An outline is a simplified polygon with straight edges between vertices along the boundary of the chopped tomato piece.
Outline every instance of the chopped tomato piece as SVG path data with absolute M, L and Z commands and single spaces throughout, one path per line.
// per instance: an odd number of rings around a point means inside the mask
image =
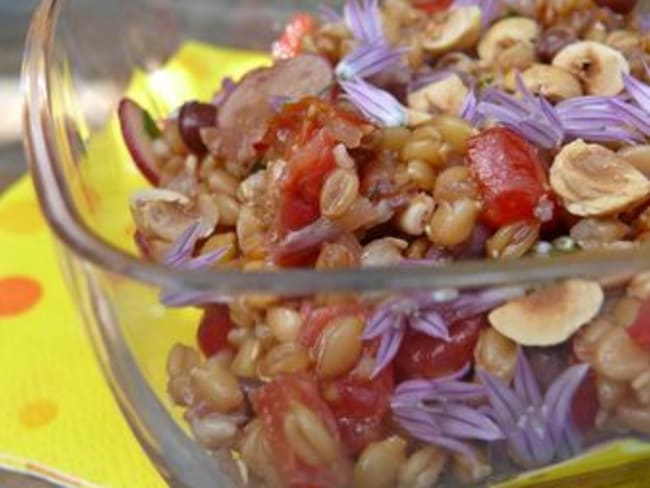
M 453 0 L 411 0 L 412 5 L 416 8 L 430 14 L 444 10 L 448 8 L 451 4 Z
M 468 362 L 472 360 L 474 348 L 477 342 L 481 330 L 486 324 L 486 320 L 482 315 L 453 323 L 449 329 L 451 340 L 447 342 L 441 339 L 433 338 L 425 334 L 408 329 L 395 359 L 396 375 L 399 381 L 417 378 L 436 378 L 450 374 L 458 370 Z
M 649 300 L 644 301 L 640 308 L 637 316 L 635 320 L 627 329 L 628 334 L 634 339 L 636 343 L 645 349 L 650 351 L 650 298 Z
M 321 335 L 328 323 L 337 318 L 348 315 L 357 315 L 365 317 L 365 309 L 361 305 L 353 304 L 347 305 L 340 305 L 324 307 L 310 310 L 305 320 L 305 323 L 300 332 L 298 341 L 305 346 L 311 348 L 316 346 Z
M 222 350 L 229 347 L 227 336 L 233 325 L 229 313 L 228 305 L 213 305 L 205 308 L 197 332 L 197 341 L 200 349 L 206 357 L 210 357 Z
M 305 35 L 314 30 L 315 26 L 314 19 L 309 15 L 305 13 L 296 13 L 286 26 L 282 35 L 279 40 L 273 43 L 272 48 L 272 55 L 274 59 L 286 59 L 294 57 L 300 53 L 302 49 L 302 42 Z
M 599 402 L 595 374 L 592 369 L 589 371 L 576 391 L 572 399 L 571 410 L 572 418 L 575 425 L 579 430 L 586 433 L 593 429 L 595 424 L 597 414 L 599 410 Z
M 293 156 L 288 162 L 287 174 L 281 185 L 280 218 L 280 229 L 285 232 L 299 229 L 315 221 L 320 215 L 320 192 L 326 176 L 336 165 L 332 151 L 335 145 L 334 139 L 325 130 L 320 130 L 313 139 L 297 150 Z
M 340 437 L 335 419 L 330 409 L 320 396 L 316 380 L 305 373 L 281 377 L 261 387 L 251 394 L 251 399 L 254 410 L 262 422 L 268 443 L 283 481 L 292 488 L 323 487 L 344 486 L 348 476 L 346 461 L 341 450 L 341 456 L 328 465 L 311 465 L 303 459 L 294 447 L 288 437 L 284 426 L 287 416 L 297 404 L 310 410 L 320 421 L 330 436 L 336 443 L 340 443 Z
M 496 228 L 521 220 L 527 220 L 535 217 L 535 210 L 543 197 L 550 199 L 547 178 L 536 148 L 518 134 L 510 129 L 501 127 L 496 127 L 487 130 L 469 140 L 467 158 L 468 164 L 477 183 L 483 202 L 482 220 L 487 224 Z
M 392 363 L 388 365 L 374 379 L 369 377 L 372 368 L 366 368 L 366 364 L 374 364 L 377 345 L 365 345 L 364 351 L 357 367 L 344 376 L 322 384 L 321 390 L 324 399 L 329 404 L 336 419 L 343 443 L 349 455 L 359 454 L 369 443 L 381 439 L 385 433 L 385 417 L 390 408 L 390 400 L 394 385 L 394 376 Z

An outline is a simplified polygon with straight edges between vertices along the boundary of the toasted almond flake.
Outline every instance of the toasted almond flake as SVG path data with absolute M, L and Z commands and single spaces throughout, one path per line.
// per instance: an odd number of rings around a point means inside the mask
M 558 344 L 564 341 L 582 326 L 594 318 L 599 311 L 603 302 L 604 295 L 601 287 L 597 282 L 577 279 L 572 279 L 537 290 L 526 296 L 511 301 L 493 310 L 488 317 L 493 327 L 502 334 L 520 344 L 528 346 L 545 346 Z
M 597 144 L 587 144 L 579 139 L 562 148 L 555 158 L 550 171 L 550 183 L 552 188 L 562 199 L 565 206 L 570 213 L 580 216 L 600 216 L 612 214 L 622 211 L 644 200 L 650 193 L 650 181 L 629 162 L 612 151 Z

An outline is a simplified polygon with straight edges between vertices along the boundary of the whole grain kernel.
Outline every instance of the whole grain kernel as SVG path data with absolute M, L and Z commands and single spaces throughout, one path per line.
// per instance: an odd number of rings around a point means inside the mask
M 439 166 L 442 162 L 441 145 L 439 141 L 428 139 L 410 139 L 403 147 L 401 151 L 401 159 L 404 161 L 408 161 L 418 159 L 425 161 L 434 166 Z
M 248 470 L 267 481 L 272 486 L 281 486 L 279 474 L 277 473 L 262 421 L 258 418 L 254 418 L 243 430 L 240 442 L 238 444 L 238 449 L 245 464 Z
M 330 464 L 337 459 L 339 446 L 319 417 L 308 408 L 299 402 L 293 402 L 284 418 L 283 431 L 290 445 L 297 455 L 306 463 L 312 466 L 322 466 Z
M 236 230 L 239 246 L 242 252 L 247 256 L 251 258 L 260 258 L 264 256 L 265 252 L 266 242 L 264 230 L 264 225 L 252 206 L 248 205 L 244 205 L 239 214 L 236 226 Z
M 598 341 L 591 364 L 596 371 L 614 380 L 632 380 L 647 369 L 650 365 L 650 353 L 641 348 L 629 335 L 623 328 L 615 327 L 610 330 Z
M 469 199 L 460 199 L 452 202 L 442 201 L 439 204 L 426 228 L 427 235 L 433 244 L 444 246 L 451 246 L 459 244 L 465 241 L 471 236 L 479 211 L 479 207 L 476 201 Z
M 362 267 L 379 267 L 395 265 L 403 260 L 402 253 L 407 247 L 408 243 L 403 240 L 389 237 L 375 240 L 367 244 L 363 249 L 361 257 L 361 263 Z
M 231 447 L 234 443 L 236 437 L 239 431 L 238 427 L 232 418 L 218 413 L 211 413 L 204 416 L 193 416 L 190 420 L 190 425 L 194 436 L 201 446 L 207 449 L 213 450 Z
M 259 361 L 258 368 L 258 373 L 261 378 L 273 378 L 282 374 L 290 374 L 302 372 L 307 370 L 311 363 L 308 350 L 302 345 L 296 342 L 285 342 L 275 346 Z
M 433 199 L 426 194 L 418 194 L 409 203 L 407 207 L 398 215 L 396 220 L 397 226 L 401 231 L 409 235 L 416 236 L 424 234 L 426 224 L 428 223 L 432 216 L 435 206 Z
M 219 233 L 212 236 L 202 245 L 200 253 L 202 255 L 215 251 L 219 249 L 224 249 L 225 251 L 221 258 L 218 261 L 218 263 L 225 263 L 231 261 L 237 257 L 237 239 L 235 233 L 231 232 L 226 232 L 224 233 Z
M 463 165 L 458 166 L 453 166 L 442 171 L 437 177 L 433 192 L 433 196 L 436 201 L 444 200 L 450 202 L 462 199 L 475 198 L 477 193 L 468 167 Z
M 486 253 L 490 258 L 497 259 L 512 259 L 521 257 L 529 251 L 534 245 L 539 237 L 540 224 L 536 221 L 519 221 L 502 227 L 486 241 Z
M 280 342 L 292 342 L 297 339 L 301 328 L 303 324 L 303 320 L 300 314 L 292 308 L 280 306 L 268 308 L 266 315 L 266 322 L 277 340 Z
M 445 143 L 448 143 L 454 152 L 463 153 L 466 151 L 466 145 L 467 141 L 473 134 L 474 130 L 471 125 L 464 120 L 454 116 L 442 114 L 436 117 L 431 123 L 441 136 Z
M 230 369 L 236 376 L 253 378 L 256 377 L 257 365 L 262 349 L 260 341 L 255 338 L 249 338 L 242 344 L 230 366 Z
M 240 210 L 240 206 L 235 197 L 227 194 L 217 194 L 212 197 L 219 211 L 219 216 L 221 224 L 227 226 L 234 226 L 237 224 Z
M 381 130 L 381 145 L 382 149 L 394 151 L 400 151 L 411 136 L 411 131 L 404 127 L 387 127 Z
M 419 189 L 428 190 L 432 190 L 435 184 L 436 177 L 436 173 L 432 166 L 426 161 L 419 159 L 412 160 L 408 161 L 406 171 L 408 177 Z
M 361 337 L 364 327 L 364 323 L 358 316 L 343 316 L 332 321 L 327 324 L 318 343 L 317 352 L 316 374 L 321 378 L 334 378 L 349 371 L 357 362 L 363 346 Z
M 621 327 L 628 327 L 634 323 L 639 313 L 642 303 L 642 301 L 636 298 L 627 296 L 620 299 L 614 304 L 613 312 L 614 322 Z
M 389 488 L 395 486 L 399 474 L 400 468 L 404 463 L 406 458 L 406 441 L 398 436 L 392 436 L 382 441 L 372 442 L 364 449 L 359 458 L 354 469 L 352 486 L 355 488 L 364 488 L 368 487 L 379 488 Z
M 237 409 L 243 402 L 243 394 L 237 380 L 233 374 L 216 363 L 212 363 L 203 367 L 194 367 L 190 373 L 192 385 L 194 387 L 197 397 L 211 406 L 220 412 L 227 412 Z
M 650 271 L 646 271 L 638 274 L 634 276 L 628 285 L 626 292 L 628 296 L 634 297 L 641 300 L 645 300 L 650 298 Z
M 166 369 L 169 376 L 172 377 L 178 376 L 189 373 L 191 369 L 200 364 L 200 356 L 197 350 L 179 343 L 177 343 L 172 348 L 168 356 L 167 365 Z
M 398 484 L 399 488 L 426 488 L 434 486 L 438 480 L 445 466 L 447 458 L 446 451 L 436 446 L 430 445 L 419 449 L 409 456 L 409 457 L 400 468 L 398 478 Z
M 340 217 L 348 211 L 359 195 L 359 189 L 360 183 L 356 171 L 341 168 L 337 168 L 330 173 L 326 178 L 320 193 L 320 209 L 322 214 L 327 217 L 333 218 Z
M 492 472 L 492 467 L 487 458 L 484 451 L 472 447 L 474 453 L 473 457 L 463 453 L 454 453 L 452 456 L 452 471 L 455 479 L 462 483 L 477 483 L 488 477 Z M 516 459 L 516 453 L 510 452 L 511 456 Z
M 233 196 L 233 197 L 237 195 L 237 191 L 240 183 L 238 179 L 226 171 L 218 168 L 211 171 L 207 180 L 208 186 L 215 194 L 223 194 Z
M 515 342 L 501 334 L 492 327 L 487 327 L 481 334 L 474 350 L 475 363 L 477 368 L 491 373 L 503 380 L 504 382 L 509 383 L 513 378 L 517 361 L 517 345 Z

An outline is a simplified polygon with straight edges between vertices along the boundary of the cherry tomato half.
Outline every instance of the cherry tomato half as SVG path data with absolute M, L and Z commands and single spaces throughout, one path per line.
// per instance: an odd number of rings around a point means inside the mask
M 300 53 L 302 49 L 302 41 L 306 34 L 314 30 L 315 26 L 314 19 L 309 15 L 305 13 L 296 13 L 285 27 L 284 31 L 279 40 L 272 44 L 272 55 L 274 59 L 286 59 L 294 57 Z
M 385 433 L 385 417 L 390 408 L 390 400 L 394 385 L 394 376 L 392 363 L 383 369 L 377 376 L 371 379 L 369 375 L 370 371 L 366 371 L 365 364 L 374 364 L 377 344 L 369 344 L 364 347 L 364 351 L 357 367 L 344 376 L 331 381 L 325 382 L 321 385 L 321 391 L 324 399 L 329 405 L 336 419 L 343 443 L 349 455 L 359 454 L 369 443 L 381 439 Z
M 205 308 L 197 332 L 197 341 L 200 349 L 206 357 L 210 357 L 222 350 L 229 347 L 227 336 L 233 325 L 229 313 L 228 305 L 213 305 Z
M 328 488 L 334 486 L 343 486 L 349 475 L 345 468 L 346 464 L 341 450 L 341 458 L 325 466 L 310 465 L 298 455 L 287 436 L 284 426 L 288 414 L 297 403 L 306 408 L 318 417 L 332 439 L 339 444 L 340 437 L 335 419 L 328 405 L 321 399 L 316 381 L 312 376 L 304 374 L 282 376 L 261 387 L 251 394 L 251 399 L 254 410 L 264 425 L 264 431 L 279 472 L 284 482 L 292 488 Z
M 482 315 L 454 323 L 448 328 L 452 339 L 448 342 L 411 330 L 407 331 L 395 360 L 396 375 L 399 382 L 415 378 L 435 378 L 447 375 L 457 371 L 468 362 L 472 360 L 474 348 L 478 340 L 481 329 L 486 325 L 486 319 Z
M 482 220 L 487 224 L 496 228 L 521 220 L 534 219 L 535 209 L 543 196 L 549 198 L 549 191 L 546 175 L 535 147 L 510 128 L 496 127 L 487 130 L 469 140 L 467 158 L 468 164 L 477 183 L 483 202 Z

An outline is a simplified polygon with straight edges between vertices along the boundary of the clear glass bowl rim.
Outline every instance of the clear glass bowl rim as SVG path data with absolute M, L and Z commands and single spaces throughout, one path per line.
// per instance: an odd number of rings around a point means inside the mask
M 25 99 L 24 118 L 25 128 L 24 145 L 40 205 L 50 227 L 59 239 L 78 256 L 106 270 L 157 286 L 218 295 L 230 295 L 247 292 L 269 292 L 296 294 L 348 290 L 364 291 L 476 287 L 490 285 L 555 279 L 579 275 L 614 274 L 627 270 L 639 269 L 650 262 L 650 247 L 621 251 L 604 251 L 597 254 L 578 253 L 545 259 L 533 258 L 500 261 L 492 260 L 459 262 L 437 268 L 409 266 L 348 271 L 294 270 L 255 272 L 191 270 L 175 269 L 140 259 L 109 244 L 94 233 L 81 219 L 65 182 L 62 167 L 62 156 L 57 145 L 55 128 L 57 123 L 51 108 L 51 86 L 49 69 L 56 23 L 62 0 L 42 0 L 35 12 L 30 27 L 25 47 L 22 74 L 22 88 Z

